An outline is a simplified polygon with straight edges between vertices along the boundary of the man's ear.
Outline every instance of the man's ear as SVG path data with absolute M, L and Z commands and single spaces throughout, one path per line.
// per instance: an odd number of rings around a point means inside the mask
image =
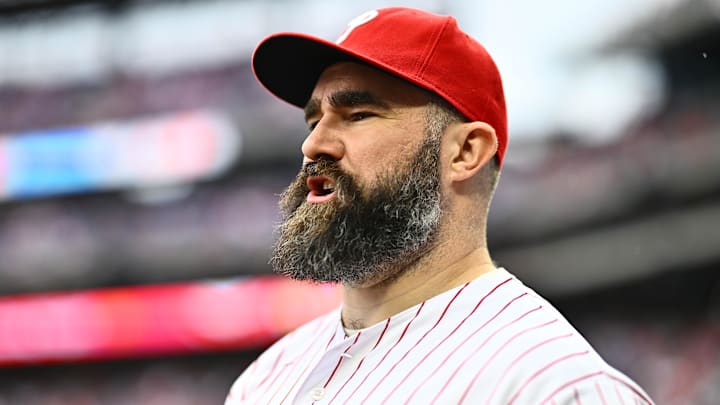
M 452 126 L 447 139 L 449 143 L 450 159 L 451 159 L 449 172 L 450 180 L 455 182 L 464 181 L 472 177 L 486 164 L 492 159 L 497 150 L 498 144 L 496 134 L 494 128 L 488 124 L 480 121 L 462 123 Z

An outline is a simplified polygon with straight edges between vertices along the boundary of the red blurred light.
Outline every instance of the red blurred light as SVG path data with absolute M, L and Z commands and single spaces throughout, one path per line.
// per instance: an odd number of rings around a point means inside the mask
M 0 366 L 54 362 L 77 361 L 228 349 L 259 348 L 267 345 L 299 325 L 339 305 L 340 297 L 338 288 L 297 282 L 278 277 L 262 277 L 219 282 L 204 282 L 119 288 L 61 293 L 32 294 L 0 298 Z

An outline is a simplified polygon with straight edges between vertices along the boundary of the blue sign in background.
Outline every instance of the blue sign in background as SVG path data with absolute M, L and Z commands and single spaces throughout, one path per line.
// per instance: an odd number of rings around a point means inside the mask
M 81 192 L 94 188 L 98 173 L 93 173 L 94 169 L 88 160 L 91 151 L 94 134 L 90 128 L 67 128 L 63 129 L 40 131 L 20 134 L 7 138 L 5 144 L 6 175 L 5 184 L 7 196 L 18 198 L 43 196 L 61 193 Z

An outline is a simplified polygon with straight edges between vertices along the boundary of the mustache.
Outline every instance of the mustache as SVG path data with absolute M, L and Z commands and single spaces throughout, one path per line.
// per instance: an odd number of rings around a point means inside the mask
M 307 179 L 307 177 L 323 175 L 327 176 L 338 172 L 344 174 L 344 172 L 339 167 L 337 161 L 325 157 L 321 157 L 318 159 L 304 164 L 301 170 L 301 173 L 304 178 Z
M 305 163 L 299 171 L 295 179 L 281 196 L 280 207 L 283 213 L 287 216 L 295 212 L 305 201 L 310 190 L 307 184 L 308 178 L 314 176 L 322 176 L 327 177 L 333 180 L 335 184 L 335 189 L 338 194 L 338 199 L 346 200 L 347 192 L 355 188 L 354 182 L 352 176 L 340 168 L 337 161 L 326 157 L 321 157 L 316 160 L 311 162 Z

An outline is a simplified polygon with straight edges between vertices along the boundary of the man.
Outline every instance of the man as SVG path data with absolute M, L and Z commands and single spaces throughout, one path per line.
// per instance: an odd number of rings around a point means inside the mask
M 253 55 L 253 66 L 260 83 L 280 98 L 304 109 L 309 133 L 302 146 L 304 167 L 280 200 L 284 216 L 272 260 L 275 270 L 295 279 L 343 283 L 343 307 L 288 334 L 260 356 L 235 382 L 225 403 L 446 404 L 536 404 L 647 404 L 652 402 L 639 386 L 604 362 L 588 343 L 552 306 L 502 268 L 495 268 L 486 245 L 486 216 L 508 143 L 503 87 L 494 62 L 483 47 L 460 30 L 453 18 L 405 8 L 388 8 L 368 12 L 352 21 L 336 43 L 293 33 L 276 34 L 262 41 Z

